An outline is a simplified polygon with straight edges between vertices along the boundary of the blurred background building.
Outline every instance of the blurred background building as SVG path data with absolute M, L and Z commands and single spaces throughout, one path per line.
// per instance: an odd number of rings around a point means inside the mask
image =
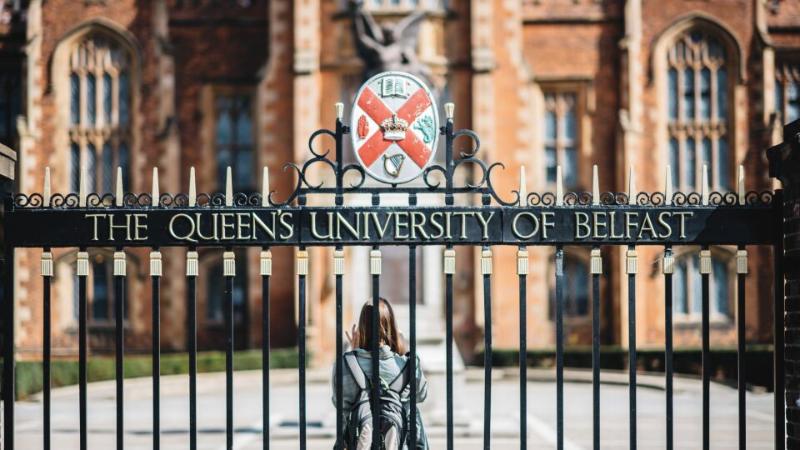
M 700 166 L 709 165 L 712 190 L 733 190 L 737 164 L 745 165 L 749 190 L 771 189 L 764 150 L 777 141 L 781 125 L 800 116 L 800 2 L 782 0 L 364 0 L 357 16 L 347 0 L 2 0 L 0 12 L 0 142 L 18 150 L 18 189 L 26 193 L 41 190 L 44 166 L 51 166 L 55 192 L 77 191 L 79 172 L 86 172 L 95 191 L 111 191 L 113 167 L 122 166 L 128 191 L 149 191 L 152 167 L 160 169 L 162 192 L 187 191 L 190 165 L 197 169 L 199 191 L 221 191 L 226 166 L 232 165 L 236 190 L 257 190 L 262 166 L 269 166 L 278 199 L 288 193 L 295 180 L 281 165 L 307 159 L 309 134 L 335 123 L 334 102 L 344 101 L 346 119 L 356 90 L 377 64 L 354 33 L 354 20 L 372 20 L 391 28 L 410 15 L 424 13 L 402 36 L 418 70 L 432 86 L 440 104 L 454 101 L 456 126 L 474 129 L 481 137 L 481 158 L 506 163 L 506 172 L 494 181 L 501 193 L 516 188 L 518 166 L 526 166 L 530 190 L 554 190 L 556 165 L 562 165 L 568 190 L 589 190 L 592 164 L 598 164 L 601 190 L 625 191 L 628 166 L 635 168 L 641 191 L 662 191 L 667 175 L 683 191 L 699 190 Z M 330 361 L 335 341 L 332 253 L 323 248 L 311 251 L 308 341 L 316 362 Z M 461 353 L 468 362 L 480 345 L 483 326 L 481 286 L 473 249 L 458 249 L 455 283 L 455 337 Z M 42 345 L 39 251 L 19 251 L 16 262 L 17 344 L 22 357 L 37 357 Z M 554 347 L 554 287 L 553 248 L 533 248 L 529 278 L 528 343 L 533 349 Z M 186 347 L 185 249 L 165 249 L 162 289 L 162 349 L 180 351 Z M 700 340 L 700 280 L 697 248 L 679 248 L 675 282 L 676 346 L 697 347 Z M 77 349 L 77 292 L 74 270 L 76 249 L 57 250 L 53 295 L 55 355 L 72 355 Z M 239 252 L 235 296 L 237 348 L 260 347 L 261 288 L 257 248 Z M 663 346 L 664 308 L 659 248 L 640 250 L 638 344 L 643 348 Z M 587 248 L 566 248 L 566 326 L 568 346 L 588 345 L 592 340 Z M 735 346 L 735 248 L 712 248 L 712 346 Z M 91 249 L 90 346 L 95 353 L 113 349 L 112 249 Z M 492 280 L 496 348 L 518 348 L 518 305 L 514 247 L 495 251 L 496 276 Z M 198 305 L 200 349 L 222 347 L 222 250 L 201 251 Z M 441 248 L 419 249 L 417 280 L 421 339 L 434 345 L 443 339 Z M 128 351 L 149 351 L 151 318 L 147 252 L 130 251 L 126 307 Z M 627 316 L 623 249 L 605 249 L 602 294 L 603 344 L 625 347 Z M 751 249 L 746 338 L 754 344 L 771 341 L 772 257 L 769 250 Z M 293 249 L 275 249 L 277 282 L 272 282 L 272 344 L 278 348 L 296 345 Z M 382 290 L 405 319 L 407 306 L 407 255 L 405 249 L 385 248 Z M 367 249 L 348 249 L 345 297 L 350 318 L 369 296 Z M 386 204 L 404 201 L 387 195 Z

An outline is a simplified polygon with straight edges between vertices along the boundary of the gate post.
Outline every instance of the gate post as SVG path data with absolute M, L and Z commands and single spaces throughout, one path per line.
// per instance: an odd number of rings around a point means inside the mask
M 784 370 L 786 442 L 788 448 L 798 448 L 800 444 L 800 119 L 784 126 L 782 143 L 769 149 L 767 155 L 769 160 L 770 176 L 779 179 L 783 188 L 782 205 L 776 205 L 782 212 L 783 229 L 781 239 L 784 253 L 776 258 L 776 277 L 781 276 L 780 272 L 784 272 L 785 280 L 782 293 L 783 305 L 775 304 L 776 308 L 784 306 Z M 776 280 L 776 286 L 781 287 L 781 280 Z M 782 196 L 776 196 L 776 200 L 780 200 Z M 780 375 L 776 372 L 776 381 Z M 777 249 L 782 249 L 778 244 Z
M 4 221 L 5 213 L 5 208 L 13 195 L 15 174 L 16 161 L 17 157 L 15 152 L 4 145 L 0 144 L 0 280 L 7 273 L 6 264 L 10 263 L 6 260 L 5 231 L 5 225 Z M 5 405 L 0 408 L 0 447 L 6 448 L 7 443 L 3 440 L 4 432 L 3 426 L 4 418 L 3 413 Z M 0 288 L 0 311 L 5 305 L 5 295 L 7 290 L 5 285 Z M 0 339 L 5 339 L 6 334 L 4 329 L 0 328 L 0 335 Z M 0 327 L 5 327 L 4 320 L 0 320 Z M 13 283 L 13 280 L 3 280 L 3 284 L 10 282 Z M 6 349 L 6 343 L 3 341 L 1 348 Z M 6 398 L 6 393 L 2 393 L 1 399 Z M 1 386 L 7 386 L 4 382 Z M 4 364 L 9 363 L 4 360 Z

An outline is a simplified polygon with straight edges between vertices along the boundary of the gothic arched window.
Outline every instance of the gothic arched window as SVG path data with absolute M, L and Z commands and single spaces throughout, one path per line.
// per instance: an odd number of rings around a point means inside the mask
M 673 278 L 673 290 L 674 294 L 673 309 L 676 315 L 700 320 L 702 310 L 702 276 L 700 272 L 700 253 L 695 249 L 676 256 Z M 731 274 L 731 256 L 727 250 L 714 247 L 711 254 L 711 271 L 709 279 L 709 310 L 712 317 L 724 318 L 730 316 L 731 312 L 729 305 L 732 291 L 732 282 L 734 275 Z
M 779 116 L 782 123 L 788 123 L 800 119 L 800 64 L 783 63 L 778 65 L 776 69 L 775 102 L 775 109 Z
M 127 183 L 129 174 L 131 138 L 131 56 L 129 51 L 104 33 L 90 33 L 73 47 L 69 55 L 69 104 L 70 189 L 76 193 L 79 189 L 79 178 L 82 167 L 87 177 L 87 190 L 99 192 L 113 192 L 113 184 L 117 165 L 123 169 L 123 180 Z
M 667 52 L 667 61 L 669 162 L 671 166 L 673 183 L 677 189 L 684 191 L 696 191 L 700 189 L 702 166 L 707 164 L 709 172 L 709 183 L 713 189 L 727 189 L 730 184 L 731 152 L 730 105 L 731 79 L 726 51 L 721 42 L 711 34 L 695 28 L 681 34 Z

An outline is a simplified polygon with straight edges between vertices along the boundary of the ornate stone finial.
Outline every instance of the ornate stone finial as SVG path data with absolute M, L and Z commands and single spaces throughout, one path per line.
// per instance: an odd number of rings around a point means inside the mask
M 119 207 L 123 207 L 123 199 L 124 195 L 122 173 L 122 169 L 119 165 L 116 172 L 115 193 L 115 206 Z
M 527 206 L 527 188 L 526 179 L 525 166 L 521 164 L 520 168 L 519 179 L 519 206 Z
M 344 104 L 341 102 L 336 102 L 335 105 L 336 114 L 336 118 L 341 121 L 343 118 Z
M 599 178 L 598 180 L 598 169 L 597 164 L 593 165 L 592 180 L 592 205 L 599 205 L 600 203 Z
M 708 205 L 709 199 L 709 189 L 708 172 L 708 168 L 705 163 L 702 167 L 701 193 L 702 203 L 704 205 Z
M 50 169 L 48 165 L 45 169 L 43 187 L 43 207 L 50 207 L 51 187 L 51 178 Z
M 738 201 L 740 205 L 744 205 L 746 201 L 746 195 L 744 175 L 744 169 L 743 165 L 739 165 L 737 169 L 737 183 Z
M 564 194 L 563 183 L 562 170 L 560 165 L 556 165 L 556 197 L 555 202 L 556 206 L 563 206 L 563 198 Z
M 668 164 L 665 171 L 665 188 L 664 192 L 665 198 L 665 202 L 664 200 L 665 205 L 672 205 L 673 189 L 672 173 L 671 166 Z
M 446 119 L 450 121 L 454 120 L 454 103 L 452 102 L 446 102 L 444 106 Z
M 269 192 L 270 194 L 269 188 L 270 184 L 269 175 L 269 170 L 268 166 L 264 166 L 262 170 L 262 207 L 266 207 L 270 206 L 269 203 Z
M 196 205 L 197 193 L 196 186 L 195 169 L 192 165 L 190 168 L 189 184 L 188 203 L 188 207 L 195 207 Z
M 151 206 L 154 207 L 159 207 L 159 199 L 160 195 L 159 188 L 159 182 L 158 167 L 153 167 L 152 181 Z
M 225 206 L 233 206 L 233 195 L 232 174 L 232 170 L 229 165 L 226 170 L 226 176 L 225 199 Z
M 636 205 L 636 196 L 638 193 L 636 190 L 635 179 L 635 175 L 634 170 L 632 164 L 629 168 L 628 191 L 628 205 Z

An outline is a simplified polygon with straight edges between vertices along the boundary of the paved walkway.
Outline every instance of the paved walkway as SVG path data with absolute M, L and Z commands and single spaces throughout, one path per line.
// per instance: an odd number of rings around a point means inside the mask
M 242 450 L 261 449 L 261 372 L 236 372 L 235 377 L 235 447 Z M 296 371 L 277 370 L 272 372 L 273 382 L 271 416 L 272 449 L 298 449 L 296 421 L 298 416 Z M 224 449 L 225 402 L 224 374 L 203 374 L 199 376 L 198 403 L 199 449 Z M 528 386 L 528 428 L 530 448 L 555 448 L 555 384 L 540 372 L 534 371 Z M 162 377 L 162 449 L 188 449 L 188 378 L 184 376 Z M 575 372 L 568 375 L 572 381 L 565 384 L 565 429 L 567 449 L 586 449 L 591 447 L 591 385 L 581 381 L 588 378 L 585 373 Z M 512 373 L 499 372 L 493 386 L 493 449 L 518 449 L 518 382 Z M 459 422 L 455 449 L 481 449 L 483 394 L 482 372 L 469 372 L 456 390 Z M 152 449 L 150 379 L 126 380 L 125 439 L 126 449 Z M 313 371 L 308 375 L 309 449 L 331 449 L 335 413 L 330 402 L 330 389 L 325 380 L 328 371 Z M 701 430 L 701 401 L 699 380 L 677 380 L 674 400 L 676 448 L 695 449 L 699 447 Z M 658 388 L 660 377 L 639 376 L 645 385 L 638 389 L 639 449 L 664 448 L 664 392 Z M 628 449 L 628 388 L 623 384 L 611 383 L 601 387 L 602 445 L 604 449 Z M 89 385 L 89 449 L 114 449 L 115 435 L 114 382 L 102 382 Z M 738 448 L 736 390 L 715 383 L 712 387 L 712 449 Z M 53 440 L 55 450 L 78 449 L 78 403 L 76 386 L 53 390 Z M 767 393 L 748 393 L 748 449 L 772 449 L 772 395 Z M 41 399 L 17 403 L 17 448 L 30 450 L 41 449 Z M 426 419 L 433 449 L 444 448 L 443 428 L 436 425 L 437 411 L 427 411 Z M 603 373 L 603 378 L 609 381 L 624 381 L 624 376 Z

